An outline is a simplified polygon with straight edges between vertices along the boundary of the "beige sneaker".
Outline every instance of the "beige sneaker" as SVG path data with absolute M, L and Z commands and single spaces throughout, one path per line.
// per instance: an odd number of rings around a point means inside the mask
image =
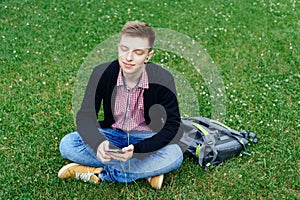
M 69 179 L 67 178 L 82 180 L 85 182 L 89 181 L 97 184 L 99 183 L 99 178 L 98 176 L 103 169 L 104 168 L 98 168 L 85 166 L 75 163 L 71 163 L 67 165 L 66 165 L 60 169 L 58 173 L 58 177 L 62 179 Z
M 160 175 L 151 177 L 146 180 L 150 183 L 150 184 L 153 189 L 161 189 L 163 182 L 164 178 L 164 174 L 162 174 Z

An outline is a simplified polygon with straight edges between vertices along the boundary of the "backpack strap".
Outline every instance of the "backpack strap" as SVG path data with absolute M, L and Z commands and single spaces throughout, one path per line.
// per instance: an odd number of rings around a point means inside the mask
M 212 119 L 208 121 L 212 122 L 209 124 L 211 125 L 211 123 L 213 123 L 217 124 L 229 130 L 231 130 L 231 128 L 222 123 L 218 121 L 214 120 L 212 120 Z
M 206 125 L 206 126 L 214 128 L 220 131 L 221 131 L 227 135 L 236 139 L 241 145 L 243 149 L 243 153 L 247 155 L 251 155 L 246 151 L 246 145 L 243 139 L 241 138 L 245 138 L 245 135 L 242 134 L 237 131 L 234 130 L 229 127 L 218 121 L 206 118 L 200 117 L 192 117 L 193 120 L 196 120 L 201 122 L 201 123 Z M 198 123 L 199 127 L 200 127 L 203 129 L 199 124 Z M 203 131 L 200 129 L 199 129 L 199 130 Z
M 243 153 L 249 155 L 251 154 L 247 153 L 246 146 L 246 145 L 243 138 L 245 138 L 245 135 L 242 134 L 237 131 L 234 130 L 218 121 L 214 120 L 210 120 L 210 122 L 213 122 L 209 125 L 215 128 L 217 128 L 217 127 L 213 125 L 216 124 L 224 128 L 221 131 L 225 134 L 236 139 L 241 145 L 243 149 Z
M 243 153 L 249 155 L 251 154 L 247 153 L 245 141 L 244 143 L 245 140 L 244 137 L 240 138 L 233 134 L 229 131 L 223 131 L 225 134 L 236 139 L 241 145 L 243 149 Z
M 196 150 L 198 151 L 198 162 L 201 166 L 205 167 L 206 170 L 207 168 L 207 167 L 213 164 L 213 163 L 216 159 L 218 155 L 218 153 L 215 147 L 215 143 L 216 143 L 215 139 L 213 135 L 204 135 L 203 137 L 204 143 L 201 145 L 199 144 Z M 209 163 L 204 164 L 204 159 L 206 156 L 208 151 L 213 153 L 213 157 Z
M 206 157 L 206 152 L 207 148 L 211 149 L 213 153 L 213 157 L 211 161 L 210 162 L 206 164 L 205 169 L 215 161 L 218 155 L 218 153 L 215 147 L 216 141 L 214 136 L 210 134 L 209 133 L 208 131 L 199 124 L 194 122 L 192 122 L 190 123 L 203 133 L 203 138 L 204 142 L 202 145 L 198 145 L 198 146 L 196 149 L 196 157 L 198 157 L 198 161 L 201 166 L 203 166 L 204 163 L 203 162 L 205 155 Z
M 199 130 L 205 135 L 207 135 L 205 136 L 209 135 L 209 132 L 200 125 L 198 123 L 192 122 L 190 123 L 197 128 Z
M 200 123 L 206 127 L 208 128 L 212 128 L 222 132 L 230 137 L 234 138 L 235 140 L 239 142 L 242 147 L 243 151 L 243 154 L 247 155 L 251 155 L 251 154 L 247 152 L 246 148 L 247 142 L 244 135 L 239 132 L 234 130 L 229 127 L 218 121 L 202 117 L 191 117 L 190 119 L 194 121 L 197 121 L 199 123 L 193 122 L 190 123 L 203 133 L 203 138 L 204 142 L 202 146 L 200 145 L 198 146 L 196 150 L 198 152 L 199 158 L 198 156 L 198 161 L 201 166 L 203 166 L 203 160 L 206 155 L 205 154 L 206 149 L 209 148 L 213 151 L 213 156 L 212 160 L 206 165 L 211 165 L 216 159 L 218 155 L 218 153 L 215 147 L 216 142 L 214 136 L 210 135 L 208 131 L 199 124 Z M 209 166 L 205 166 L 206 169 Z

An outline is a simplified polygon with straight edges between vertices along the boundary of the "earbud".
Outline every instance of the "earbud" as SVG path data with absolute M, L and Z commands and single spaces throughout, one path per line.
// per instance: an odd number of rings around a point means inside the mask
M 149 60 L 150 59 L 148 55 L 145 60 L 145 62 L 146 64 Z

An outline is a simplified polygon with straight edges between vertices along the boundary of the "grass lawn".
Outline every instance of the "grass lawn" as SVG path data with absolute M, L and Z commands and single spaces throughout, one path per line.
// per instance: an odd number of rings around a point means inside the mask
M 300 39 L 299 2 L 294 0 L 276 0 L 270 1 L 260 0 L 228 1 L 224 0 L 180 1 L 141 0 L 127 1 L 97 1 L 89 0 L 60 1 L 0 0 L 0 143 L 0 199 L 300 199 L 300 185 L 300 131 L 299 111 L 300 103 Z M 234 157 L 220 166 L 207 171 L 202 170 L 193 159 L 186 158 L 180 170 L 167 174 L 162 189 L 157 191 L 151 189 L 144 179 L 129 184 L 111 183 L 106 182 L 96 186 L 78 181 L 62 181 L 57 176 L 58 170 L 68 162 L 61 157 L 58 149 L 59 141 L 65 134 L 76 130 L 72 109 L 73 95 L 77 74 L 90 52 L 99 44 L 118 32 L 126 21 L 135 19 L 144 21 L 157 28 L 165 28 L 187 36 L 203 47 L 217 67 L 224 85 L 226 113 L 222 115 L 225 123 L 235 129 L 245 129 L 256 133 L 259 139 L 259 145 L 248 147 L 253 156 Z M 158 48 L 152 62 L 168 65 L 170 69 L 183 74 L 197 95 L 199 106 L 193 112 L 206 117 L 212 117 L 211 92 L 206 84 L 204 75 L 197 73 L 188 59 Z M 189 110 L 189 105 L 181 103 L 183 109 Z

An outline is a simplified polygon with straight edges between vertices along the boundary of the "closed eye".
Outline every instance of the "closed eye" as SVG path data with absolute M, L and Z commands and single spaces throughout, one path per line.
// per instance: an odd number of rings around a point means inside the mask
M 138 55 L 142 55 L 146 52 L 144 50 L 140 49 L 135 49 L 133 52 Z
M 125 46 L 121 45 L 120 48 L 123 52 L 129 51 L 129 48 Z

